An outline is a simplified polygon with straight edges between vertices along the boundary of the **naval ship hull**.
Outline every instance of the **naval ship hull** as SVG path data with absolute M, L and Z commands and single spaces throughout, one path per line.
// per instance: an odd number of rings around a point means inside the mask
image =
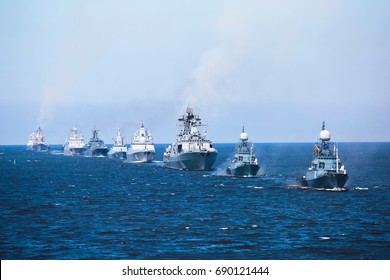
M 300 180 L 301 185 L 304 186 L 308 186 L 314 188 L 332 189 L 335 188 L 343 188 L 348 179 L 349 178 L 347 174 L 328 174 L 321 176 L 314 179 L 310 179 L 302 178 Z
M 196 170 L 194 171 L 210 170 L 212 169 L 212 165 L 216 162 L 217 152 L 188 152 L 175 156 L 170 156 L 164 157 L 164 165 L 169 168 L 175 169 Z
M 49 150 L 49 146 L 44 144 L 35 144 L 37 145 L 27 146 L 27 150 L 35 151 L 39 152 L 43 151 L 41 152 L 47 151 Z
M 64 155 L 79 156 L 84 155 L 84 154 L 86 150 L 85 148 L 65 148 L 64 151 Z
M 137 152 L 129 152 L 127 156 L 130 161 L 141 162 L 152 162 L 155 156 L 155 152 L 153 151 L 139 151 Z
M 260 168 L 258 165 L 252 164 L 243 164 L 243 165 L 235 167 L 230 167 L 230 165 L 227 169 L 227 174 L 234 176 L 243 177 L 252 177 L 256 176 Z
M 89 156 L 98 157 L 100 156 L 103 157 L 107 156 L 108 152 L 108 149 L 106 148 L 98 148 L 94 149 L 90 149 L 85 152 L 85 155 Z
M 108 154 L 109 158 L 122 159 L 126 159 L 127 157 L 127 153 L 123 151 L 121 152 L 109 152 Z

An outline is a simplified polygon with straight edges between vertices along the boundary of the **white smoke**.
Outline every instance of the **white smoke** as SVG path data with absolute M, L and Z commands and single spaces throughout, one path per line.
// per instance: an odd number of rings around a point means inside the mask
M 206 110 L 211 108 L 215 109 L 215 104 L 223 102 L 233 102 L 240 98 L 240 93 L 227 90 L 229 83 L 229 79 L 233 72 L 239 67 L 241 62 L 246 58 L 249 50 L 249 24 L 247 21 L 250 11 L 242 7 L 230 6 L 225 9 L 222 15 L 212 22 L 214 34 L 214 44 L 201 54 L 198 66 L 192 72 L 189 85 L 184 89 L 183 100 L 183 110 L 189 104 L 196 109 L 199 107 Z
M 43 90 L 45 91 L 43 92 L 41 104 L 39 112 L 38 120 L 37 120 L 39 124 L 44 126 L 49 124 L 56 107 L 60 103 L 64 100 L 65 95 L 57 90 L 48 88 Z

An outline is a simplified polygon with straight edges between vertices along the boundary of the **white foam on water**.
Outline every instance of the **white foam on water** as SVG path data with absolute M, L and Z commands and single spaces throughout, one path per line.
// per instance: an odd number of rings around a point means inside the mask
M 263 189 L 265 187 L 257 186 L 249 185 L 251 186 L 247 186 L 247 188 L 259 189 Z
M 324 236 L 325 237 L 319 237 L 320 239 L 325 240 L 329 240 L 332 238 L 328 237 Z
M 336 187 L 332 189 L 326 189 L 326 191 L 336 191 L 337 192 L 342 191 L 346 191 L 346 189 L 344 188 L 340 188 Z

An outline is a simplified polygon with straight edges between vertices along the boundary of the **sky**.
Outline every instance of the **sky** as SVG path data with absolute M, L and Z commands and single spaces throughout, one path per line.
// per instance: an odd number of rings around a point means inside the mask
M 237 141 L 244 125 L 252 142 L 313 142 L 318 138 L 323 120 L 335 141 L 342 142 L 390 141 L 390 1 L 340 0 L 292 0 L 188 1 L 184 0 L 152 1 L 125 0 L 99 1 L 42 1 L 0 1 L 0 145 L 26 144 L 30 133 L 41 125 L 50 144 L 63 144 L 73 126 L 77 127 L 87 141 L 91 136 L 91 130 L 95 125 L 100 131 L 99 136 L 107 143 L 112 143 L 118 127 L 122 127 L 127 143 L 142 120 L 151 132 L 156 143 L 173 143 L 177 137 L 178 116 L 184 113 L 189 104 L 207 126 L 209 138 L 216 143 L 231 143 Z

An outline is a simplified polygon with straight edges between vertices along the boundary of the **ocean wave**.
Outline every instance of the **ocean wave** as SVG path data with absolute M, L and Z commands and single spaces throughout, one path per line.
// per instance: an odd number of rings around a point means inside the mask
M 352 189 L 355 190 L 365 190 L 363 191 L 368 190 L 370 189 L 366 187 L 356 187 Z

